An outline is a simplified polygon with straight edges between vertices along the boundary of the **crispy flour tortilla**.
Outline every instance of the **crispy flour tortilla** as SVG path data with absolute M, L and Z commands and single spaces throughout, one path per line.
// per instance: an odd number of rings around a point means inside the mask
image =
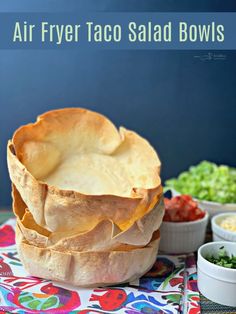
M 151 268 L 155 261 L 159 244 L 159 232 L 155 233 L 151 242 L 146 247 L 125 251 L 120 251 L 86 252 L 78 252 L 74 251 L 66 252 L 62 252 L 47 248 L 42 248 L 29 244 L 25 239 L 18 225 L 16 226 L 16 243 L 20 258 L 25 268 L 30 275 L 58 281 L 84 287 L 101 286 L 115 284 L 132 281 L 146 273 Z
M 10 177 L 28 208 L 37 224 L 51 232 L 62 232 L 74 230 L 81 232 L 86 232 L 92 229 L 102 220 L 112 220 L 121 230 L 125 230 L 131 226 L 156 204 L 162 191 L 159 174 L 160 170 L 160 161 L 155 151 L 147 141 L 134 132 L 122 128 L 118 131 L 108 119 L 98 113 L 78 108 L 65 109 L 52 111 L 40 116 L 35 123 L 24 126 L 18 129 L 9 143 L 7 153 Z
M 13 210 L 17 218 L 18 225 L 19 225 L 22 232 L 28 243 L 41 247 L 54 249 L 60 251 L 68 251 L 72 250 L 79 251 L 100 251 L 116 249 L 128 249 L 145 246 L 150 242 L 154 231 L 158 230 L 161 224 L 164 213 L 163 199 L 161 198 L 154 208 L 134 223 L 131 227 L 126 230 L 122 231 L 110 220 L 102 220 L 93 228 L 85 233 L 67 232 L 50 232 L 46 229 L 36 224 L 31 213 L 23 202 L 19 193 L 13 185 Z
M 86 287 L 116 284 L 131 281 L 141 276 L 150 269 L 155 261 L 159 245 L 159 229 L 164 213 L 163 199 L 160 172 L 161 163 L 155 151 L 147 141 L 136 133 L 122 128 L 118 129 L 105 117 L 97 113 L 79 108 L 69 108 L 48 112 L 38 117 L 37 122 L 20 127 L 9 142 L 7 149 L 7 157 L 9 172 L 12 184 L 13 210 L 17 218 L 16 235 L 16 243 L 20 258 L 25 268 L 31 275 Z

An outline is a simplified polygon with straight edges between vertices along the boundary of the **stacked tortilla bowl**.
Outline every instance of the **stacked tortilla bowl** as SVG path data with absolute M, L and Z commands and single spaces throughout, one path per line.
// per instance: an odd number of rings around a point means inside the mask
M 142 275 L 151 268 L 156 258 L 159 242 L 159 228 L 164 214 L 160 176 L 160 161 L 155 151 L 147 141 L 134 132 L 122 128 L 118 130 L 108 119 L 97 113 L 79 108 L 70 108 L 47 112 L 39 117 L 35 123 L 23 126 L 17 130 L 8 145 L 8 167 L 12 183 L 13 209 L 17 218 L 16 241 L 19 254 L 25 269 L 32 275 L 82 286 L 106 285 L 131 281 Z

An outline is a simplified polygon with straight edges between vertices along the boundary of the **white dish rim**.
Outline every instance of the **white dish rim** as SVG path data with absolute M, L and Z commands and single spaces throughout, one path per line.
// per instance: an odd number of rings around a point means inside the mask
M 216 242 L 209 242 L 204 244 L 200 246 L 198 250 L 198 254 L 207 264 L 208 265 L 213 267 L 213 269 L 217 270 L 221 269 L 219 270 L 225 271 L 229 273 L 234 273 L 235 275 L 236 269 L 230 268 L 225 267 L 217 265 L 213 263 L 212 263 L 205 258 L 202 254 L 202 250 L 206 247 L 215 246 L 224 246 L 231 245 L 235 246 L 235 253 L 236 251 L 236 244 L 235 242 L 223 241 L 220 241 Z
M 194 200 L 199 203 L 202 203 L 207 205 L 211 205 L 228 207 L 230 208 L 229 209 L 230 210 L 236 210 L 236 205 L 236 203 L 222 203 L 205 200 L 202 200 L 198 199 L 195 197 L 191 195 L 190 195 L 193 199 Z M 175 194 L 182 195 L 186 195 L 186 194 L 184 194 L 172 188 L 169 188 L 170 191 L 172 192 L 172 190 Z M 235 207 L 234 209 L 230 207 L 234 207 Z M 187 196 L 188 195 L 190 194 L 187 194 Z
M 177 222 L 165 221 L 163 219 L 162 224 L 165 224 L 170 226 L 174 226 L 172 225 L 177 226 L 175 225 L 182 226 L 191 225 L 195 225 L 209 219 L 209 214 L 206 210 L 202 210 L 205 212 L 205 216 L 203 218 L 192 221 L 181 222 Z
M 236 230 L 235 232 L 233 231 L 228 230 L 220 226 L 216 221 L 218 218 L 223 217 L 236 216 L 236 213 L 234 212 L 225 212 L 227 213 L 223 213 L 217 214 L 211 218 L 212 228 L 219 229 L 227 235 L 231 236 L 235 236 L 236 238 Z M 221 237 L 223 237 L 222 234 Z

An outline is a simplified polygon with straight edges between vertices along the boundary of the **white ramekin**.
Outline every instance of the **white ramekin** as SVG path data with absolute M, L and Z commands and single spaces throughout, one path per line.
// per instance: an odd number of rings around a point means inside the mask
M 207 243 L 201 246 L 198 251 L 198 260 L 197 264 L 198 270 L 198 286 L 199 290 L 204 296 L 212 301 L 223 305 L 232 306 L 236 306 L 236 269 L 231 269 L 219 266 L 212 263 L 206 260 L 205 257 L 208 255 L 216 255 L 223 245 L 226 250 L 227 254 L 231 254 L 236 255 L 236 243 L 223 241 L 225 242 L 213 242 Z
M 188 253 L 196 251 L 204 243 L 206 230 L 209 214 L 206 212 L 205 216 L 201 219 L 195 221 L 187 222 L 167 222 L 163 221 L 160 230 L 161 237 L 160 244 L 160 251 L 168 253 Z
M 236 216 L 236 213 L 233 213 L 229 212 L 227 213 L 215 215 L 211 220 L 211 223 L 213 235 L 213 241 L 227 241 L 236 242 L 236 232 L 233 232 L 225 229 L 220 226 L 220 223 L 226 218 L 230 216 Z
M 215 202 L 200 200 L 197 199 L 193 197 L 193 198 L 198 204 L 200 209 L 204 210 L 208 212 L 210 217 L 212 217 L 217 214 L 221 213 L 230 212 L 236 212 L 236 204 L 234 203 L 223 204 Z M 178 192 L 173 189 L 171 189 L 172 197 L 177 196 L 182 194 Z

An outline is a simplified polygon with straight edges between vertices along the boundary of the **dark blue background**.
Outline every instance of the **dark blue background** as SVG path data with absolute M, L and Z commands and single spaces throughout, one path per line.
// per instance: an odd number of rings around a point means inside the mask
M 159 153 L 163 163 L 162 179 L 176 175 L 181 171 L 203 159 L 236 166 L 236 57 L 236 52 L 223 52 L 226 60 L 214 60 L 202 61 L 195 57 L 207 53 L 199 51 L 86 51 L 75 50 L 53 51 L 10 51 L 0 51 L 0 207 L 11 205 L 10 186 L 6 165 L 6 142 L 18 126 L 33 121 L 38 114 L 50 109 L 68 106 L 81 106 L 98 111 L 108 116 L 117 126 L 121 125 L 135 130 L 150 140 Z M 0 1 L 0 11 L 54 11 L 87 9 L 91 10 L 172 11 L 235 11 L 236 5 L 234 1 L 192 1 L 189 7 L 190 1 L 150 1 L 146 0 L 74 1 L 69 0 L 45 1 L 4 1 Z

